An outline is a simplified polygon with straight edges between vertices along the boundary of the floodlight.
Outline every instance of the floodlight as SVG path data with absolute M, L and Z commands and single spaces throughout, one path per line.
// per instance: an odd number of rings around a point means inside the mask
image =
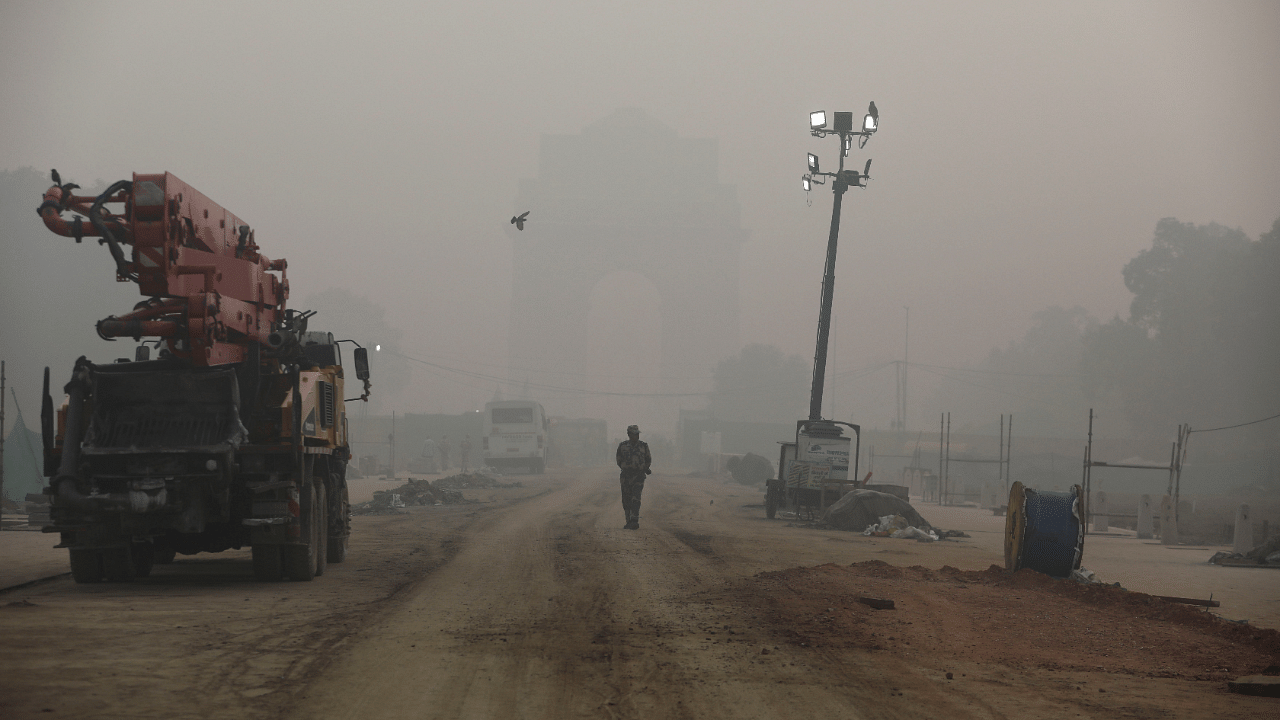
M 878 111 L 873 100 L 869 105 L 868 112 L 864 119 L 864 131 L 871 132 L 875 132 L 878 127 Z
M 852 136 L 845 136 L 843 139 L 843 154 L 844 158 L 849 156 L 852 143 Z
M 816 111 L 810 113 L 811 131 L 825 127 L 827 123 L 825 111 Z
M 375 350 L 376 352 L 380 352 L 381 347 L 380 344 L 376 344 L 378 345 L 375 345 Z
M 802 177 L 803 189 L 807 192 L 811 191 L 812 183 L 810 177 L 806 175 Z
M 808 167 L 811 173 L 819 173 L 819 161 L 818 156 L 808 152 Z

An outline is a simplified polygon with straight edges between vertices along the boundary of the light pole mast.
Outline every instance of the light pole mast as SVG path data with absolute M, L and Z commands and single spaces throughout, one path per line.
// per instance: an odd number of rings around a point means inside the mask
M 809 173 L 802 177 L 804 189 L 809 192 L 814 184 L 825 184 L 825 178 L 831 178 L 834 198 L 823 281 L 811 391 L 809 420 L 821 420 L 821 415 L 835 278 L 834 272 L 836 259 L 842 197 L 849 187 L 865 187 L 862 181 L 869 178 L 870 159 L 862 172 L 844 169 L 844 158 L 848 156 L 854 137 L 859 137 L 858 145 L 861 149 L 878 127 L 878 111 L 872 101 L 860 131 L 853 131 L 852 112 L 834 112 L 834 128 L 827 129 L 826 111 L 811 112 L 811 135 L 821 138 L 829 134 L 837 134 L 841 141 L 839 168 L 836 173 L 820 173 L 818 158 L 815 154 L 808 154 Z

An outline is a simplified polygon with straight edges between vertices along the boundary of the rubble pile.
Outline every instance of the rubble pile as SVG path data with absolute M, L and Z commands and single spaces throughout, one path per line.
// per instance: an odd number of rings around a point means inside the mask
M 1213 564 L 1237 566 L 1265 566 L 1280 567 L 1280 534 L 1244 553 L 1228 552 L 1224 551 L 1215 553 L 1208 562 Z
M 444 504 L 459 504 L 467 502 L 459 490 L 432 486 L 431 482 L 425 479 L 411 479 L 405 484 L 392 490 L 376 490 L 371 501 L 351 506 L 352 515 L 393 514 L 408 506 L 430 506 Z
M 354 515 L 367 515 L 394 514 L 409 506 L 428 506 L 477 502 L 464 498 L 462 489 L 486 489 L 523 487 L 520 482 L 504 484 L 482 474 L 458 474 L 431 482 L 426 479 L 412 478 L 406 483 L 394 489 L 375 491 L 371 501 L 353 505 L 350 512 Z

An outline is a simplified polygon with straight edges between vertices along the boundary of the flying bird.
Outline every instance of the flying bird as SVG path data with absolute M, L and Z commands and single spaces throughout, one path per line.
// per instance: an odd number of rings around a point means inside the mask
M 530 213 L 530 211 L 525 211 L 524 213 L 518 216 L 513 216 L 510 221 L 511 223 L 516 225 L 517 229 L 522 231 L 525 221 L 527 217 Z

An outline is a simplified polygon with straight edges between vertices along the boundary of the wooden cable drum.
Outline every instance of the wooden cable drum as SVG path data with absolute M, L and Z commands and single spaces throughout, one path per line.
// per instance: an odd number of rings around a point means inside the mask
M 1065 578 L 1079 567 L 1083 549 L 1084 525 L 1080 515 L 1082 507 L 1080 486 L 1076 485 L 1068 492 L 1050 492 L 1031 489 L 1015 481 L 1010 490 L 1005 532 L 1005 564 L 1008 571 L 1012 572 L 1025 567 L 1054 577 Z

